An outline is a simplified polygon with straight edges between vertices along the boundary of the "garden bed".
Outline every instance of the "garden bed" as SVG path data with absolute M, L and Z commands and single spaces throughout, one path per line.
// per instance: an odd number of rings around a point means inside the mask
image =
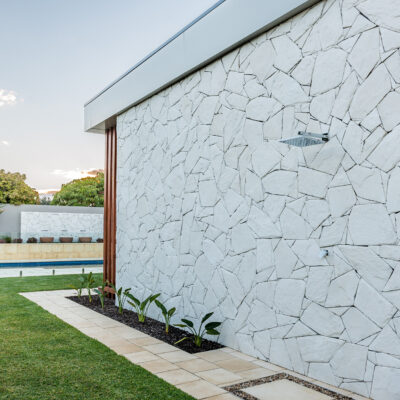
M 128 310 L 124 310 L 124 313 L 121 315 L 116 307 L 113 299 L 107 298 L 106 297 L 104 309 L 101 308 L 100 299 L 96 296 L 92 296 L 92 302 L 89 302 L 89 296 L 73 296 L 68 298 L 73 301 L 97 312 L 153 337 L 176 347 L 189 353 L 197 353 L 217 349 L 225 347 L 216 342 L 204 339 L 200 348 L 194 345 L 191 335 L 187 332 L 174 326 L 170 326 L 168 335 L 165 332 L 165 323 L 147 317 L 144 323 L 139 322 L 137 315 L 134 311 Z M 189 337 L 189 338 L 175 345 L 175 343 L 185 337 Z

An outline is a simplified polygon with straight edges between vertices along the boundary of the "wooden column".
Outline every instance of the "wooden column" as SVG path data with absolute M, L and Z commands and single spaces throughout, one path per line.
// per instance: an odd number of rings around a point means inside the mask
M 104 192 L 104 253 L 103 276 L 103 280 L 113 283 L 115 286 L 116 268 L 116 179 L 117 157 L 117 142 L 116 127 L 113 127 L 106 130 L 105 141 L 106 139 L 105 153 L 105 169 Z

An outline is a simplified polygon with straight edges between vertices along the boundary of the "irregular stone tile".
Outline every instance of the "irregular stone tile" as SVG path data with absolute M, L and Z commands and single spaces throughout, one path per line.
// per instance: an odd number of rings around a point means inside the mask
M 267 78 L 272 75 L 275 71 L 274 67 L 273 67 L 276 54 L 274 47 L 272 45 L 271 41 L 267 40 L 255 49 L 249 57 L 250 67 L 261 83 Z
M 388 52 L 388 51 L 400 48 L 400 33 L 390 30 L 383 28 L 380 29 L 380 30 L 382 41 L 383 46 L 385 51 Z
M 253 173 L 249 170 L 246 171 L 245 180 L 245 194 L 257 202 L 264 200 L 264 196 L 263 192 L 261 179 L 255 174 Z
M 202 124 L 211 124 L 217 104 L 218 100 L 218 97 L 214 96 L 209 96 L 204 98 L 197 111 L 197 114 L 199 119 Z
M 312 28 L 321 16 L 324 4 L 323 3 L 319 3 L 312 7 L 306 10 L 302 13 L 298 15 L 298 18 L 292 20 L 291 28 L 287 34 L 295 41 L 302 37 L 310 28 Z
M 360 121 L 364 119 L 379 103 L 391 89 L 391 81 L 390 76 L 384 65 L 381 65 L 375 69 L 368 78 L 364 81 L 356 92 L 350 107 L 350 114 L 353 120 Z
M 315 24 L 302 50 L 313 52 L 312 51 L 328 48 L 339 41 L 343 33 L 341 12 L 341 8 L 339 3 L 334 2 L 328 10 Z
M 214 242 L 209 240 L 205 240 L 203 243 L 203 250 L 205 255 L 212 265 L 219 265 L 220 263 L 223 259 L 224 255 L 216 245 Z
M 257 97 L 249 102 L 246 108 L 246 113 L 248 118 L 253 119 L 257 121 L 266 121 L 275 114 L 281 109 L 281 105 L 274 99 L 265 97 Z
M 302 57 L 301 51 L 295 43 L 285 35 L 283 35 L 276 38 L 272 39 L 272 44 L 276 51 L 277 55 L 274 61 L 274 66 L 278 69 L 286 73 L 287 73 L 299 62 Z
M 340 249 L 343 254 L 356 271 L 369 283 L 378 290 L 382 291 L 392 273 L 392 268 L 379 257 L 370 249 L 368 247 L 354 246 L 341 246 Z
M 244 83 L 244 74 L 236 71 L 229 71 L 225 87 L 225 89 L 229 91 L 234 93 L 241 94 L 243 89 Z
M 359 280 L 358 275 L 353 271 L 351 271 L 333 280 L 330 285 L 326 301 L 325 306 L 329 307 L 352 306 L 354 303 Z
M 275 150 L 273 146 L 267 143 L 264 143 L 259 146 L 257 150 L 253 152 L 252 157 L 252 162 L 253 168 L 257 175 L 262 178 L 274 168 L 279 163 L 281 159 L 281 155 Z
M 375 369 L 373 381 L 372 386 L 371 395 L 374 399 L 379 400 L 393 400 L 397 397 L 400 392 L 400 369 L 382 367 L 378 366 Z
M 379 114 L 383 124 L 384 129 L 389 132 L 390 131 L 400 124 L 400 117 L 398 111 L 400 107 L 400 94 L 396 92 L 390 92 L 382 101 L 378 106 Z
M 307 280 L 306 291 L 306 297 L 312 301 L 320 304 L 324 304 L 327 296 L 331 278 L 332 274 L 332 267 L 314 267 L 310 269 Z
M 217 196 L 218 194 L 216 185 L 214 181 L 201 181 L 199 184 L 199 189 L 200 201 L 203 206 L 213 206 L 216 204 L 217 200 Z
M 326 261 L 320 257 L 320 248 L 315 240 L 296 240 L 291 249 L 304 264 L 308 266 L 317 266 L 326 265 Z
M 283 73 L 279 72 L 272 78 L 271 88 L 270 88 L 272 96 L 285 106 L 289 106 L 294 104 L 299 103 L 307 102 L 308 98 L 306 94 L 303 90 L 299 83 L 289 76 Z
M 389 179 L 388 186 L 387 197 L 387 201 L 386 205 L 389 213 L 398 212 L 400 211 L 400 168 L 395 168 L 391 174 Z
M 348 126 L 345 132 L 344 139 L 343 137 L 342 145 L 344 149 L 351 158 L 357 163 L 361 163 L 363 159 L 363 138 L 364 132 L 361 127 L 352 121 L 351 121 Z M 348 169 L 344 166 L 346 170 L 351 168 L 351 165 Z
M 343 313 L 342 319 L 350 339 L 354 343 L 358 343 L 364 339 L 373 335 L 380 331 L 379 327 L 366 317 L 356 308 L 352 307 L 344 314 Z
M 297 262 L 297 258 L 293 252 L 287 244 L 285 240 L 282 239 L 279 243 L 275 250 L 276 274 L 278 278 L 288 278 L 290 277 L 295 266 Z
M 357 9 L 361 12 L 377 25 L 396 31 L 400 31 L 400 18 L 398 14 L 391 11 L 396 9 L 397 5 L 396 0 L 381 0 L 379 5 L 372 0 L 367 0 L 357 5 Z
M 279 139 L 282 137 L 283 115 L 283 114 L 284 113 L 280 112 L 270 118 L 264 125 L 263 129 L 264 133 L 264 138 L 267 139 Z
M 380 38 L 379 29 L 377 28 L 375 29 L 369 30 L 361 34 L 357 42 L 353 48 L 349 56 L 348 61 L 357 72 L 362 79 L 366 79 L 374 67 L 379 63 L 380 59 Z
M 400 55 L 399 51 L 397 51 L 385 61 L 385 65 L 390 73 L 393 79 L 394 79 L 396 83 L 400 83 Z
M 273 363 L 289 369 L 293 369 L 293 367 L 284 341 L 280 339 L 271 339 L 270 361 Z
M 245 252 L 256 248 L 256 241 L 253 234 L 250 229 L 246 224 L 239 224 L 232 229 L 232 247 L 237 255 Z
M 333 217 L 340 217 L 347 213 L 355 204 L 357 200 L 353 188 L 350 186 L 340 186 L 329 189 L 327 196 L 331 213 Z
M 304 219 L 289 209 L 289 208 L 285 208 L 280 217 L 280 223 L 283 237 L 286 239 L 308 239 L 311 233 L 312 229 Z
M 278 311 L 286 315 L 295 316 L 300 316 L 301 307 L 305 291 L 305 284 L 303 281 L 294 279 L 280 279 L 277 284 L 275 294 L 275 304 Z M 291 292 L 290 296 L 286 295 Z
M 361 125 L 366 129 L 371 132 L 373 132 L 381 123 L 380 117 L 378 112 L 377 109 L 375 109 L 362 121 Z
M 277 326 L 276 317 L 274 310 L 269 308 L 265 306 L 265 304 L 258 301 L 255 301 L 252 306 L 248 319 L 250 323 L 254 326 L 257 331 L 267 330 Z
M 369 168 L 365 168 L 357 165 L 348 171 L 347 175 L 357 195 L 365 199 L 372 200 L 378 202 L 384 203 L 386 199 L 383 187 L 382 180 L 381 176 L 378 170 Z
M 354 22 L 353 26 L 352 26 L 348 35 L 349 36 L 356 35 L 364 31 L 366 31 L 372 29 L 376 26 L 373 22 L 366 17 L 365 17 L 363 13 L 359 14 Z
M 364 379 L 365 367 L 367 359 L 368 350 L 366 347 L 352 344 L 346 342 L 335 354 L 330 363 L 331 366 L 335 375 L 344 378 L 349 379 L 360 380 Z
M 333 107 L 332 111 L 332 115 L 340 119 L 343 119 L 348 111 L 353 97 L 359 85 L 357 78 L 355 73 L 353 72 L 346 80 L 340 88 Z
M 339 86 L 342 81 L 347 57 L 347 53 L 339 49 L 331 49 L 327 51 L 319 53 L 317 57 L 312 78 L 311 93 L 313 96 L 324 93 Z
M 306 337 L 301 337 L 297 339 L 298 341 L 301 354 L 304 361 L 311 362 L 329 362 L 338 349 L 345 343 L 341 340 L 328 337 L 320 336 L 308 336 Z
M 400 290 L 400 267 L 398 266 L 397 266 L 394 271 L 384 288 L 384 291 L 395 291 Z
M 365 315 L 379 326 L 382 327 L 386 325 L 387 323 L 393 316 L 396 311 L 395 307 L 384 298 L 374 289 L 362 280 L 360 282 L 355 301 L 355 306 Z
M 310 85 L 311 83 L 312 75 L 315 62 L 315 57 L 313 56 L 308 56 L 303 58 L 302 58 L 300 62 L 292 72 L 291 74 L 294 79 L 302 85 Z
M 374 351 L 391 354 L 395 356 L 400 356 L 400 340 L 396 333 L 391 329 L 389 325 L 386 325 L 369 347 L 369 349 Z
M 299 191 L 302 193 L 321 198 L 324 198 L 326 194 L 328 186 L 332 178 L 330 175 L 314 170 L 307 168 L 299 168 L 298 183 Z
M 245 85 L 245 91 L 249 99 L 253 99 L 255 98 L 266 94 L 266 88 L 258 83 L 258 80 L 256 78 L 249 80 Z
M 310 112 L 313 117 L 322 122 L 328 123 L 330 119 L 333 106 L 336 98 L 334 89 L 323 94 L 317 96 L 312 99 L 310 106 Z
M 278 170 L 270 173 L 262 179 L 264 190 L 268 193 L 279 195 L 285 195 L 295 197 L 297 193 L 297 175 L 295 172 Z
M 338 386 L 338 380 L 335 376 L 332 371 L 332 369 L 328 363 L 311 363 L 309 367 L 308 376 L 309 376 L 320 381 L 325 382 L 334 386 Z
M 393 168 L 400 160 L 400 152 L 394 151 L 392 150 L 399 148 L 400 142 L 400 126 L 397 126 L 392 132 L 385 136 L 368 158 L 368 161 L 375 165 L 383 171 L 387 172 Z
M 347 227 L 348 221 L 348 217 L 337 218 L 331 225 L 323 226 L 322 231 L 320 238 L 320 247 L 326 247 L 336 245 L 344 243 L 344 237 L 345 231 Z
M 368 245 L 394 244 L 397 240 L 397 236 L 394 230 L 393 224 L 389 217 L 386 209 L 383 205 L 377 204 L 366 204 L 353 207 L 349 220 L 349 231 L 354 244 L 363 246 Z
M 333 337 L 338 337 L 343 331 L 344 327 L 342 323 L 341 318 L 331 312 L 327 309 L 321 306 L 314 303 L 311 303 L 304 312 L 301 317 L 301 321 L 306 325 L 321 335 Z
M 250 208 L 250 213 L 248 219 L 248 224 L 255 233 L 259 238 L 277 238 L 282 236 L 282 235 L 279 229 L 272 221 L 269 216 L 254 206 Z
M 305 205 L 305 213 L 307 221 L 309 222 L 313 229 L 316 229 L 324 221 L 329 217 L 330 213 L 328 202 L 324 200 L 308 200 Z

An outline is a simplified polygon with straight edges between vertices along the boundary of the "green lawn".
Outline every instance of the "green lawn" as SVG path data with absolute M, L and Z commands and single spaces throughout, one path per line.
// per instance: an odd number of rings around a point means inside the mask
M 11 278 L 0 279 L 0 399 L 31 400 L 66 400 L 70 399 L 89 400 L 95 399 L 110 400 L 160 400 L 167 399 L 188 400 L 192 398 L 138 366 L 134 365 L 102 344 L 86 336 L 20 295 L 17 292 L 65 289 L 77 279 L 76 275 L 62 276 Z M 98 274 L 97 279 L 102 279 Z

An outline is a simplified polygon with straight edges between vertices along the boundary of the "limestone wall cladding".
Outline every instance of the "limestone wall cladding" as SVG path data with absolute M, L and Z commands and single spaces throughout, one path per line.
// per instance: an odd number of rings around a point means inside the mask
M 141 297 L 158 291 L 169 306 L 177 306 L 179 316 L 198 320 L 205 312 L 214 311 L 216 320 L 223 321 L 221 341 L 249 354 L 332 384 L 377 399 L 400 399 L 400 246 L 400 35 L 399 0 L 337 0 L 322 2 L 126 112 L 118 118 L 118 176 L 117 283 L 132 288 Z M 278 143 L 279 139 L 294 136 L 300 130 L 329 133 L 330 141 L 325 145 L 299 149 Z M 319 257 L 320 248 L 329 248 L 329 256 L 323 259 Z
M 21 238 L 25 241 L 32 236 L 36 237 L 45 236 L 55 237 L 55 240 L 58 240 L 60 236 L 70 236 L 77 240 L 81 236 L 90 236 L 95 240 L 103 237 L 103 214 L 64 213 L 40 212 L 21 212 Z

